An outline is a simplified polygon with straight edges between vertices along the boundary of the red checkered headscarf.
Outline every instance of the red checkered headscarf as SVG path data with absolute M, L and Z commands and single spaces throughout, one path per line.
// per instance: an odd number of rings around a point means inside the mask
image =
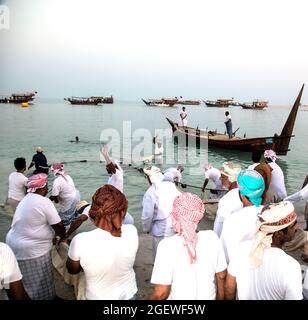
M 196 254 L 196 247 L 198 239 L 196 231 L 199 222 L 202 218 L 204 214 L 204 205 L 201 199 L 196 195 L 189 193 L 182 193 L 180 196 L 176 197 L 173 204 L 172 219 L 172 225 L 174 230 L 177 234 L 183 238 L 184 244 L 187 248 L 191 263 L 195 263 L 197 259 Z
M 43 173 L 41 173 L 39 174 L 33 175 L 28 178 L 27 186 L 27 190 L 28 194 L 29 192 L 33 193 L 38 189 L 45 187 L 48 181 L 48 175 Z
M 273 150 L 269 149 L 270 150 L 265 150 L 264 153 L 264 157 L 272 160 L 272 162 L 275 162 L 277 158 L 277 156 L 275 152 Z
M 67 178 L 65 177 L 64 164 L 62 163 L 53 163 L 52 167 L 51 169 L 54 174 L 55 178 L 58 175 L 62 176 L 67 182 Z

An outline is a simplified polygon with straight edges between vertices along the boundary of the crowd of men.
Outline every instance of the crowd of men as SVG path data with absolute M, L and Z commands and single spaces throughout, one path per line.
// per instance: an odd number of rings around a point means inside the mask
M 210 300 L 219 299 L 262 300 L 301 300 L 307 296 L 300 264 L 287 253 L 300 249 L 303 262 L 308 262 L 307 209 L 305 215 L 307 226 L 305 230 L 299 228 L 296 211 L 292 203 L 308 198 L 308 177 L 301 190 L 287 197 L 283 172 L 276 162 L 277 157 L 273 150 L 266 150 L 263 155 L 259 152 L 253 153 L 252 158 L 253 164 L 247 169 L 242 169 L 239 164 L 224 162 L 221 169 L 214 168 L 210 163 L 205 165 L 203 192 L 210 181 L 215 185 L 210 196 L 218 201 L 213 230 L 200 230 L 198 226 L 205 213 L 205 202 L 195 194 L 180 191 L 177 186 L 181 179 L 185 167 L 169 168 L 163 172 L 153 165 L 144 169 L 149 186 L 143 197 L 141 219 L 143 232 L 152 234 L 153 268 L 151 282 L 154 288 L 148 299 L 165 299 Z M 123 192 L 124 175 L 120 163 L 109 156 L 108 146 L 104 146 L 101 152 L 106 161 L 106 169 L 110 177 L 105 185 L 97 189 L 92 198 L 91 204 L 81 200 L 73 180 L 65 171 L 64 163 L 54 163 L 50 167 L 54 177 L 51 193 L 48 198 L 48 164 L 42 148 L 38 147 L 29 168 L 35 165 L 35 173 L 28 178 L 24 175 L 26 164 L 25 158 L 17 158 L 14 163 L 16 171 L 10 174 L 7 204 L 11 207 L 13 216 L 11 227 L 6 236 L 6 244 L 0 242 L 0 281 L 10 299 L 23 299 L 50 300 L 56 297 L 53 273 L 55 255 L 61 256 L 57 268 L 66 282 L 74 285 L 77 299 L 97 299 L 134 300 L 138 291 L 134 265 L 139 244 L 137 228 L 131 215 L 127 212 L 128 202 Z M 56 251 L 64 248 L 62 254 Z

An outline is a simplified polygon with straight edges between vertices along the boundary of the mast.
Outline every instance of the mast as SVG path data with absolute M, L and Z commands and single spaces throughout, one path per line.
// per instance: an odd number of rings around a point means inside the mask
M 300 106 L 301 97 L 303 92 L 304 87 L 304 83 L 301 89 L 293 106 L 283 128 L 281 132 L 280 137 L 286 137 L 285 139 L 281 139 L 275 143 L 275 150 L 278 154 L 285 155 L 287 154 L 288 149 L 290 141 L 292 135 L 295 122 L 299 106 Z

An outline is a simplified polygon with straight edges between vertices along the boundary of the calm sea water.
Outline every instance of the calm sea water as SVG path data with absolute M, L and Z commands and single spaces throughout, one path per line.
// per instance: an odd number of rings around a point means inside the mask
M 131 142 L 133 147 L 141 143 L 136 134 L 146 132 L 149 142 L 157 129 L 171 129 L 165 117 L 179 122 L 180 106 L 176 108 L 158 108 L 145 106 L 142 101 L 130 102 L 123 102 L 115 101 L 113 105 L 93 106 L 73 106 L 61 100 L 50 100 L 36 99 L 35 103 L 27 108 L 11 104 L 0 104 L 1 109 L 0 128 L 1 137 L 0 156 L 0 203 L 4 202 L 7 190 L 7 178 L 10 172 L 14 171 L 13 162 L 16 157 L 25 157 L 28 165 L 31 160 L 37 146 L 43 146 L 49 163 L 62 161 L 67 162 L 65 169 L 73 178 L 76 186 L 80 191 L 83 199 L 90 201 L 95 190 L 106 182 L 108 177 L 103 163 L 99 163 L 100 157 L 99 152 L 101 145 L 101 133 L 108 128 L 115 129 L 119 136 L 113 139 L 111 144 L 114 148 L 114 157 L 120 157 L 116 147 L 120 145 L 126 149 Z M 255 111 L 234 107 L 229 108 L 233 121 L 233 130 L 240 128 L 236 134 L 240 135 L 246 133 L 246 137 L 265 136 L 271 136 L 275 133 L 280 133 L 292 106 L 271 106 L 266 110 Z M 277 162 L 282 168 L 285 174 L 287 190 L 289 194 L 299 189 L 307 172 L 308 152 L 308 131 L 306 126 L 308 122 L 308 112 L 299 111 L 294 130 L 295 137 L 291 139 L 290 150 L 287 156 L 280 156 Z M 142 198 L 148 186 L 144 177 L 133 167 L 138 167 L 138 163 L 132 166 L 123 165 L 125 173 L 124 190 L 129 202 L 129 211 L 135 218 L 136 224 L 140 228 L 140 221 Z M 188 125 L 225 132 L 224 113 L 227 109 L 209 108 L 203 104 L 199 106 L 187 106 L 188 116 Z M 241 163 L 242 167 L 250 165 L 250 153 L 242 153 L 216 149 L 209 151 L 208 158 L 213 165 L 220 168 L 223 161 L 230 160 Z M 205 163 L 207 155 L 203 149 L 196 153 L 194 149 L 187 150 L 182 146 L 174 146 L 171 138 L 164 142 L 165 150 L 172 150 L 180 157 L 185 154 L 190 162 L 185 168 L 192 167 L 192 163 Z M 192 174 L 186 169 L 183 176 L 183 182 L 201 187 L 203 180 L 203 171 L 199 169 Z M 132 139 L 127 133 L 123 134 L 123 121 L 127 121 L 126 126 L 131 125 Z M 148 143 L 145 155 L 151 154 L 152 143 Z M 80 143 L 69 142 L 79 136 Z M 171 167 L 172 163 L 166 164 L 162 163 L 162 168 Z M 164 161 L 170 161 L 172 157 L 164 155 Z M 186 189 L 200 194 L 196 189 Z M 129 158 L 127 153 L 123 158 Z M 85 159 L 89 162 L 79 162 Z M 52 176 L 49 184 L 51 188 Z

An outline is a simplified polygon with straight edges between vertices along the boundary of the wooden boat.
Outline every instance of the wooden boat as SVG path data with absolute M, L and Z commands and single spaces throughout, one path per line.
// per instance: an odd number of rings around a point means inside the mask
M 178 99 L 171 99 L 164 98 L 160 99 L 142 99 L 142 100 L 146 105 L 151 106 L 162 106 L 173 107 L 178 101 Z
M 225 107 L 223 108 L 230 107 L 228 106 L 232 103 L 233 99 L 217 99 L 219 100 L 211 101 L 213 100 L 208 100 L 204 101 L 203 99 L 203 101 L 206 105 L 208 107 Z
M 268 107 L 268 101 L 256 100 L 251 103 L 245 103 L 241 104 L 241 107 L 245 109 L 257 109 L 261 110 L 267 107 Z
M 274 134 L 273 136 L 250 138 L 233 136 L 230 140 L 228 135 L 211 131 L 203 130 L 196 128 L 179 126 L 178 123 L 173 122 L 167 118 L 167 120 L 171 126 L 174 134 L 177 138 L 181 136 L 185 138 L 186 145 L 188 145 L 188 138 L 195 139 L 197 147 L 200 147 L 200 141 L 207 142 L 208 146 L 233 150 L 246 151 L 244 152 L 263 151 L 267 149 L 272 149 L 279 155 L 286 155 L 289 150 L 289 145 L 292 135 L 295 122 L 304 86 L 303 85 L 292 108 L 280 135 Z
M 176 103 L 183 105 L 200 105 L 201 101 L 200 103 L 200 100 L 178 100 L 178 102 Z
M 12 103 L 19 104 L 27 102 L 33 101 L 37 92 L 35 91 L 36 92 L 20 93 L 14 93 L 10 95 L 1 95 L 0 98 L 0 103 Z
M 113 96 L 105 96 L 107 97 L 99 96 L 93 96 L 90 98 L 95 99 L 99 99 L 102 101 L 99 103 L 109 104 L 113 104 L 114 102 Z
M 68 98 L 64 98 L 64 100 L 68 101 L 73 105 L 96 105 L 100 103 L 101 103 L 101 98 L 89 97 L 72 97 Z

